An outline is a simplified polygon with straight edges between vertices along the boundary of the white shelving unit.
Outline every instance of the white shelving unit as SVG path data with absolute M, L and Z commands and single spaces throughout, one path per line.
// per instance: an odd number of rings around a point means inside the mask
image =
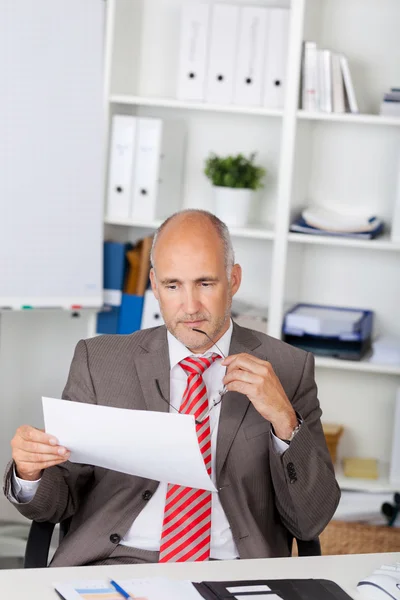
M 400 119 L 378 116 L 379 102 L 385 90 L 397 84 L 398 73 L 400 4 L 395 0 L 259 0 L 256 5 L 291 7 L 291 19 L 285 108 L 281 111 L 267 108 L 187 102 L 175 99 L 180 9 L 188 0 L 108 0 L 108 21 L 111 26 L 107 49 L 109 116 L 116 113 L 184 119 L 187 124 L 188 134 L 182 207 L 213 208 L 211 187 L 203 174 L 204 161 L 209 152 L 226 153 L 256 151 L 258 159 L 267 169 L 266 185 L 253 212 L 251 226 L 232 231 L 236 254 L 244 269 L 244 281 L 238 297 L 267 307 L 270 334 L 280 338 L 283 315 L 287 306 L 298 301 L 370 308 L 376 312 L 376 333 L 393 333 L 400 336 L 400 243 L 391 242 L 390 229 L 396 187 L 396 166 L 400 149 Z M 336 360 L 317 357 L 317 382 L 325 420 L 343 423 L 345 430 L 339 449 L 339 456 L 372 456 L 387 464 L 390 458 L 395 391 L 400 384 L 400 366 Z M 302 43 L 304 39 L 314 40 L 322 47 L 345 53 L 348 57 L 361 113 L 340 115 L 306 112 L 298 109 Z M 334 202 L 365 205 L 383 217 L 388 225 L 386 234 L 374 241 L 322 237 L 289 233 L 290 222 L 303 206 L 312 201 L 328 204 Z M 106 235 L 133 241 L 160 224 L 160 219 L 150 223 L 117 222 L 106 220 Z M 365 481 L 354 485 L 357 489 L 377 489 L 378 483 Z M 379 484 L 385 490 L 392 489 L 384 473 Z M 249 0 L 237 0 L 237 4 L 250 4 Z M 343 487 L 349 484 L 340 476 Z

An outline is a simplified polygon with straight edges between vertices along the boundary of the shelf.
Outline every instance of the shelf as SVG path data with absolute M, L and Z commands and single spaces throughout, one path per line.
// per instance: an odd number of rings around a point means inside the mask
M 215 104 L 202 102 L 184 101 L 171 98 L 143 97 L 139 96 L 117 95 L 111 95 L 110 102 L 114 104 L 165 108 L 211 112 L 217 112 L 272 117 L 282 117 L 284 111 L 258 106 L 247 106 Z
M 400 251 L 400 242 L 393 242 L 387 234 L 371 240 L 365 239 L 359 239 L 340 237 L 298 233 L 290 232 L 288 235 L 289 242 L 319 245 L 345 247 L 351 247 L 363 249 L 375 250 Z
M 380 475 L 378 479 L 364 479 L 347 477 L 343 474 L 343 470 L 340 464 L 335 465 L 335 472 L 336 478 L 341 490 L 348 490 L 381 493 L 400 492 L 400 484 L 391 484 L 389 480 L 389 465 L 385 463 L 380 463 L 379 466 Z
M 391 117 L 378 115 L 364 114 L 355 114 L 347 113 L 343 114 L 316 112 L 310 112 L 299 110 L 298 113 L 298 118 L 302 120 L 311 120 L 331 122 L 349 123 L 369 125 L 388 126 L 400 126 L 400 117 Z
M 316 356 L 315 361 L 316 367 L 334 369 L 382 374 L 400 376 L 400 365 L 388 365 L 372 363 L 366 360 L 356 361 L 343 360 L 339 359 Z
M 275 236 L 274 230 L 265 228 L 259 228 L 249 225 L 245 228 L 234 228 L 230 227 L 229 230 L 232 237 L 236 237 L 265 240 L 273 240 Z M 107 218 L 103 219 L 106 224 L 138 228 L 156 229 L 161 225 L 162 221 L 144 222 L 134 222 L 126 220 L 118 220 Z

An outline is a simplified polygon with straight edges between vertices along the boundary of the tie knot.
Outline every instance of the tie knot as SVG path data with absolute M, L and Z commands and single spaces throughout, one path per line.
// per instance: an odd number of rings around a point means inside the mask
M 186 373 L 187 375 L 194 374 L 202 375 L 211 365 L 216 359 L 221 358 L 220 354 L 213 353 L 208 357 L 197 357 L 191 356 L 186 358 L 179 362 L 179 364 Z

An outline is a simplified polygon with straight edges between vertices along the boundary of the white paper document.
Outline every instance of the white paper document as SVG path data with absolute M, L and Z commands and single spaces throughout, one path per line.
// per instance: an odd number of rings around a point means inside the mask
M 45 427 L 46 432 L 56 437 L 60 444 L 71 451 L 70 461 L 74 463 L 90 464 L 133 475 L 164 482 L 217 492 L 207 472 L 196 435 L 194 416 L 159 412 L 124 409 L 42 397 Z

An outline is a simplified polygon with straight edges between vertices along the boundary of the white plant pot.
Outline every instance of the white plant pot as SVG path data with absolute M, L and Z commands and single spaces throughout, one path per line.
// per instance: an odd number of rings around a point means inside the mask
M 227 225 L 233 227 L 244 227 L 247 223 L 252 199 L 254 194 L 253 190 L 249 189 L 233 188 L 214 186 L 215 202 L 215 215 Z

